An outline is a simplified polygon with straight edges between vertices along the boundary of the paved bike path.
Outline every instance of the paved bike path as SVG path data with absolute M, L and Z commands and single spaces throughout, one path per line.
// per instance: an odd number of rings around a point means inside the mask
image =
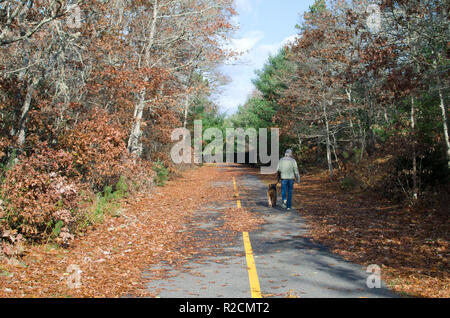
M 396 297 L 396 295 L 385 287 L 372 289 L 368 288 L 366 282 L 369 275 L 362 266 L 345 261 L 339 256 L 331 253 L 323 246 L 313 243 L 308 237 L 308 229 L 305 221 L 295 209 L 288 211 L 277 208 L 267 208 L 266 185 L 257 177 L 252 175 L 236 177 L 237 186 L 246 190 L 239 193 L 242 206 L 261 214 L 267 222 L 259 230 L 249 233 L 258 278 L 262 296 L 267 297 L 331 298 L 388 297 Z M 149 290 L 163 298 L 251 298 L 248 270 L 242 235 L 238 233 L 224 240 L 215 229 L 221 225 L 220 210 L 234 206 L 232 202 L 218 202 L 198 211 L 197 234 L 213 239 L 209 246 L 197 254 L 201 259 L 192 260 L 187 267 L 176 269 L 167 264 L 160 267 L 170 272 L 170 278 L 152 281 L 148 285 Z M 222 185 L 233 187 L 233 181 L 231 181 Z

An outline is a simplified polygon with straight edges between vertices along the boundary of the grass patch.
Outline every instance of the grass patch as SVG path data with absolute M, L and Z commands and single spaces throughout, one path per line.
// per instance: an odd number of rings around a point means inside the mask
M 0 277 L 7 277 L 11 276 L 11 273 L 5 268 L 1 266 L 0 267 Z
M 153 164 L 153 170 L 156 174 L 155 181 L 156 185 L 160 187 L 164 186 L 167 181 L 169 178 L 169 169 L 165 167 L 163 163 L 159 160 Z
M 353 177 L 347 176 L 343 178 L 341 182 L 341 189 L 343 190 L 350 191 L 356 189 L 358 186 L 358 182 Z
M 60 246 L 57 244 L 53 242 L 49 243 L 48 242 L 45 246 L 46 253 L 47 252 L 49 252 L 53 250 L 57 250 L 60 249 Z
M 115 217 L 120 217 L 120 200 L 125 197 L 129 196 L 128 188 L 124 177 L 121 177 L 117 184 L 114 187 L 110 186 L 106 186 L 102 192 L 97 194 L 96 198 L 93 203 L 87 214 L 87 225 L 92 224 L 99 223 L 103 222 L 104 216 L 109 215 Z

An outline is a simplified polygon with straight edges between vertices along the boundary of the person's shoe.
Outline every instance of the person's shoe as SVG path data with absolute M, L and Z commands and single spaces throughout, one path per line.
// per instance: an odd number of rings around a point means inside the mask
M 292 208 L 287 208 L 287 211 L 290 211 L 291 209 Z
M 285 209 L 287 208 L 287 201 L 283 201 L 282 208 Z

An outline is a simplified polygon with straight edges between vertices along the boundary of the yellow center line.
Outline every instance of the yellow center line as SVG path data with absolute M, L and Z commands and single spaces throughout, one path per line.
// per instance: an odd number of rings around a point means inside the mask
M 253 253 L 249 236 L 249 232 L 243 232 L 243 236 L 244 246 L 246 254 L 247 265 L 251 292 L 251 298 L 262 298 L 262 293 L 261 295 L 259 280 L 256 269 L 256 265 L 254 260 Z M 241 203 L 239 198 L 239 194 L 236 182 L 235 177 L 233 177 L 233 181 L 235 193 L 237 200 L 237 208 L 241 208 Z
M 235 193 L 235 195 L 237 199 L 237 208 L 241 208 L 241 202 L 239 198 L 239 194 L 236 182 L 235 177 L 233 177 L 233 181 Z
M 262 298 L 260 287 L 259 280 L 256 269 L 256 267 L 254 259 L 249 236 L 248 232 L 243 232 L 244 247 L 245 247 L 247 263 L 249 279 L 251 291 L 251 297 L 254 298 Z

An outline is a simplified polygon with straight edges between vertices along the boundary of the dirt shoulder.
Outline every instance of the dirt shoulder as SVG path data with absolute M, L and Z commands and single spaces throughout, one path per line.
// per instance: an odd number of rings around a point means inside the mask
M 441 215 L 426 211 L 417 212 L 400 205 L 374 199 L 366 193 L 346 193 L 329 181 L 325 172 L 302 176 L 302 185 L 295 185 L 294 196 L 294 206 L 307 221 L 310 227 L 310 234 L 315 241 L 329 247 L 331 251 L 340 255 L 346 260 L 363 265 L 378 264 L 381 268 L 382 278 L 390 289 L 406 296 L 425 297 L 450 297 L 450 270 L 448 262 L 448 256 L 450 228 L 449 222 Z M 273 176 L 261 176 L 267 183 L 275 180 Z

